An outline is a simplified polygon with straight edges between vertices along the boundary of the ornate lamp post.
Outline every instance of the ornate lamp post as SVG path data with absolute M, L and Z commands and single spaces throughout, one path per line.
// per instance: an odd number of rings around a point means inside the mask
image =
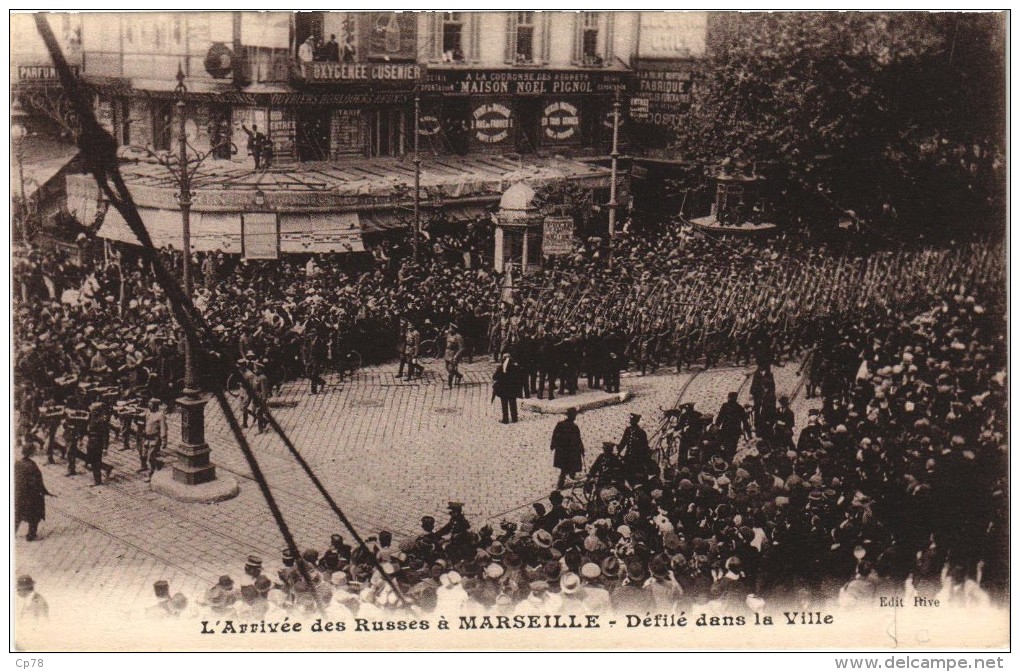
M 617 90 L 615 96 L 613 106 L 613 129 L 611 157 L 611 176 L 609 208 L 609 218 L 608 231 L 610 242 L 615 236 L 618 203 L 617 200 L 617 188 L 618 166 L 619 151 L 618 150 L 619 131 L 620 111 L 621 107 L 619 90 Z
M 181 415 L 181 439 L 176 451 L 178 458 L 172 469 L 172 481 L 153 478 L 153 488 L 170 495 L 188 501 L 214 501 L 228 498 L 237 494 L 237 485 L 233 478 L 217 480 L 215 465 L 210 462 L 210 450 L 204 435 L 204 408 L 208 400 L 199 390 L 195 356 L 190 339 L 185 339 L 185 376 L 183 396 L 177 400 Z M 192 296 L 190 213 L 192 198 L 186 131 L 185 76 L 179 65 L 175 92 L 177 96 L 176 111 L 178 119 L 178 154 L 177 179 L 180 190 L 177 195 L 182 221 L 183 275 L 184 290 L 188 298 Z

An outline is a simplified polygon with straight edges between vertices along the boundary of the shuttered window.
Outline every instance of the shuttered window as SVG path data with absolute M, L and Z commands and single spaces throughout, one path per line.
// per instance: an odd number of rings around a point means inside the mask
M 535 12 L 511 12 L 508 18 L 507 31 L 507 37 L 506 62 L 517 64 L 531 64 L 535 62 L 535 41 L 536 33 Z

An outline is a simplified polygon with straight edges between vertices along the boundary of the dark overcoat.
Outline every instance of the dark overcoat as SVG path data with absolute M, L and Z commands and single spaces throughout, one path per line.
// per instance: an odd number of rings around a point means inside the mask
M 34 461 L 29 458 L 23 458 L 15 463 L 15 514 L 16 524 L 25 521 L 29 523 L 35 523 L 45 519 L 45 495 L 49 494 L 45 487 L 41 471 Z
M 554 453 L 554 467 L 569 473 L 575 473 L 582 470 L 582 460 L 584 449 L 580 431 L 575 422 L 569 419 L 564 419 L 557 423 L 552 434 L 551 449 Z

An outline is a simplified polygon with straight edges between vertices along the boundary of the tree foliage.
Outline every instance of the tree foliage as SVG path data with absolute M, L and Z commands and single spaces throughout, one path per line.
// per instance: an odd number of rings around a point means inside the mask
M 747 162 L 779 186 L 793 216 L 808 217 L 827 211 L 851 210 L 871 222 L 887 225 L 891 221 L 926 226 L 961 217 L 997 213 L 1004 197 L 1004 29 L 1002 15 L 904 12 L 890 13 L 790 13 L 716 14 L 708 26 L 710 50 L 692 100 L 689 123 L 679 130 L 675 147 L 682 158 L 695 161 L 710 175 L 727 159 Z

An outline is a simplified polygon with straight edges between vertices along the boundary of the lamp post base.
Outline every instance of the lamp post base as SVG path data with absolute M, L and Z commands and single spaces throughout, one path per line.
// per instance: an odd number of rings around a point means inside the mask
M 208 399 L 196 390 L 186 389 L 183 397 L 177 400 L 181 415 L 181 440 L 176 450 L 177 460 L 170 469 L 164 469 L 153 475 L 150 486 L 153 491 L 180 501 L 191 503 L 211 503 L 231 499 L 239 494 L 239 487 L 235 478 L 227 473 L 217 477 L 215 465 L 210 462 L 210 449 L 204 438 L 204 408 Z
M 191 503 L 214 503 L 231 499 L 239 494 L 239 486 L 236 479 L 228 474 L 222 474 L 213 480 L 198 484 L 186 484 L 176 479 L 176 470 L 164 469 L 153 475 L 150 486 L 153 491 L 176 500 Z

